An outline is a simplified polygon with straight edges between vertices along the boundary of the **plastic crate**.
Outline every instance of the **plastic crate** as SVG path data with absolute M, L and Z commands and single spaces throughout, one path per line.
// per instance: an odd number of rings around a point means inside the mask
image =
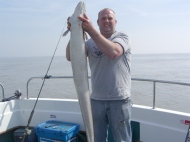
M 54 120 L 50 120 L 50 121 L 45 122 L 36 126 L 35 129 L 36 134 L 38 137 L 38 141 L 41 142 L 75 142 L 76 140 L 76 136 L 79 131 L 79 125 L 74 123 L 59 121 Z

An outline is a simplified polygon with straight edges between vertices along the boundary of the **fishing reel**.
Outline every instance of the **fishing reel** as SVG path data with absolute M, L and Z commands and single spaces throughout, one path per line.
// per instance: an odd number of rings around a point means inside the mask
M 8 98 L 6 98 L 2 99 L 2 102 L 9 101 L 15 99 L 20 99 L 22 94 L 20 90 L 16 90 L 14 94 L 15 94 L 15 95 Z

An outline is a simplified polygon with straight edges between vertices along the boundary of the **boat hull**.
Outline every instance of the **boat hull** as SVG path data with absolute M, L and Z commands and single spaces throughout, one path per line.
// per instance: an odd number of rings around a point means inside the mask
M 133 105 L 132 110 L 132 122 L 133 140 L 136 140 L 150 142 L 163 142 L 172 141 L 179 142 L 184 141 L 187 133 L 188 127 L 184 122 L 186 120 L 190 120 L 190 114 L 173 111 L 162 109 L 153 109 L 149 107 L 137 105 Z M 62 99 L 50 99 L 40 98 L 35 110 L 33 118 L 30 127 L 34 127 L 48 120 L 59 120 L 67 122 L 71 122 L 76 123 L 80 125 L 80 131 L 84 132 L 85 128 L 80 108 L 78 100 Z M 0 136 L 6 132 L 18 127 L 26 126 L 29 117 L 32 110 L 31 109 L 35 102 L 37 98 L 31 98 L 29 99 L 12 100 L 7 102 L 0 102 Z M 110 138 L 109 142 L 113 142 L 113 139 Z

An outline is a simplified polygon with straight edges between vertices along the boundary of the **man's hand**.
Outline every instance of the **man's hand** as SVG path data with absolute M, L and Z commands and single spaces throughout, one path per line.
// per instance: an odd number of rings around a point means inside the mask
M 77 17 L 83 22 L 82 25 L 83 30 L 87 32 L 88 33 L 92 32 L 94 29 L 93 25 L 91 21 L 84 12 L 84 15 L 82 16 Z
M 69 21 L 70 17 L 68 17 L 67 20 L 67 29 L 70 30 L 71 24 Z
M 63 34 L 63 36 L 66 36 L 70 30 L 71 26 L 71 23 L 69 21 L 70 17 L 68 17 L 67 20 L 67 32 L 66 30 Z

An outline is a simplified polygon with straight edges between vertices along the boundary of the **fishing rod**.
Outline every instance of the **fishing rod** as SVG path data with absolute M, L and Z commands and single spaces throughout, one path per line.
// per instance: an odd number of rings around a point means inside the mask
M 66 23 L 65 24 L 62 31 L 58 41 L 52 57 L 47 70 L 45 76 L 44 76 L 42 84 L 38 95 L 33 108 L 30 114 L 30 117 L 29 117 L 27 125 L 25 129 L 26 135 L 25 134 L 22 140 L 22 142 L 24 142 L 27 135 L 30 135 L 32 131 L 29 129 L 29 126 L 31 122 L 34 112 L 35 109 L 38 101 L 39 99 L 39 97 L 40 95 L 45 82 L 45 80 L 49 78 L 48 73 L 49 71 L 53 60 L 59 44 L 62 36 L 66 36 L 69 31 L 70 30 L 68 30 L 64 32 L 64 30 Z

